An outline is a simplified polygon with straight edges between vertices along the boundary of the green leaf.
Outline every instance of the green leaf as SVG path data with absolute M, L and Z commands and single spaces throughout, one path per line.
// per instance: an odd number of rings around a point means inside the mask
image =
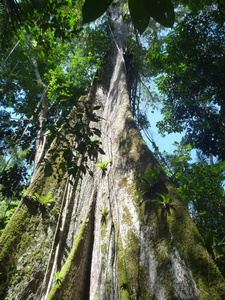
M 202 211 L 204 212 L 200 212 L 198 215 L 198 216 L 202 216 L 207 214 L 207 211 Z
M 79 166 L 80 171 L 84 174 L 86 174 L 86 167 L 84 165 L 80 165 L 80 168 Z
M 78 145 L 76 149 L 80 154 L 84 154 L 86 152 L 87 148 L 87 146 L 85 142 L 81 141 Z
M 99 148 L 98 150 L 100 154 L 105 155 L 105 153 L 103 149 Z
M 161 203 L 163 202 L 157 199 L 152 199 L 154 200 L 150 200 L 151 202 L 159 204 L 163 204 Z
M 66 172 L 67 163 L 65 162 L 61 162 L 59 165 L 59 169 L 61 169 L 63 173 Z
M 203 237 L 206 247 L 208 250 L 212 247 L 215 241 L 215 233 L 212 231 L 208 232 L 203 236 Z
M 98 110 L 102 107 L 100 106 L 95 106 L 94 105 L 93 110 Z
M 92 128 L 93 133 L 100 137 L 101 135 L 101 131 L 100 130 L 96 128 Z
M 63 157 L 67 162 L 71 162 L 73 157 L 73 153 L 72 153 L 71 149 L 65 149 L 63 153 Z M 64 168 L 63 167 L 60 163 L 60 168 Z
M 132 21 L 136 29 L 142 34 L 149 24 L 150 14 L 148 10 L 146 10 L 145 1 L 143 0 L 135 1 L 137 0 L 129 0 L 128 3 Z
M 42 202 L 41 197 L 36 193 L 34 193 L 34 194 L 39 202 Z
M 83 21 L 83 23 L 87 23 L 95 20 L 101 16 L 107 9 L 108 7 L 112 2 L 112 0 L 86 0 L 82 9 Z
M 50 202 L 51 201 L 52 203 L 52 200 L 48 200 L 52 197 L 52 194 L 49 195 L 45 197 L 44 196 L 43 202 Z M 54 200 L 53 199 L 53 201 L 54 201 Z
M 50 162 L 47 162 L 45 166 L 44 172 L 44 176 L 46 177 L 50 177 L 52 175 L 53 171 L 53 170 L 52 166 Z
M 68 170 L 68 174 L 73 176 L 73 178 L 76 178 L 77 173 L 78 169 L 78 168 L 75 164 L 73 167 Z
M 153 19 L 162 25 L 166 27 L 172 27 L 174 23 L 175 18 L 173 5 L 172 4 L 170 0 L 144 0 L 145 6 L 148 12 Z

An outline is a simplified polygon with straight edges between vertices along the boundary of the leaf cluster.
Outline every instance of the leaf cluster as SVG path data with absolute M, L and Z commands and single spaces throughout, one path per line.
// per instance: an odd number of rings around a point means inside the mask
M 12 198 L 14 197 L 19 198 L 26 182 L 27 178 L 27 171 L 26 167 L 22 166 L 21 165 L 16 163 L 14 165 L 13 163 L 5 169 L 2 169 L 1 173 L 0 171 L 0 192 L 2 196 L 8 198 Z
M 225 258 L 225 247 L 224 228 L 221 226 L 214 230 L 206 232 L 203 236 L 202 235 L 204 243 L 208 251 L 212 257 L 215 261 L 220 270 L 224 277 L 225 273 L 225 267 L 224 269 Z
M 54 279 L 57 284 L 60 284 L 62 281 L 62 279 L 60 275 L 60 271 L 56 271 L 54 274 Z
M 34 193 L 35 196 L 37 201 L 42 205 L 46 206 L 44 207 L 51 206 L 51 204 L 56 202 L 55 200 L 51 198 L 52 196 L 51 194 L 45 197 L 41 198 L 40 195 L 39 195 L 36 193 Z
M 78 105 L 74 108 L 72 112 L 60 129 L 57 127 L 50 132 L 49 141 L 55 140 L 57 146 L 50 150 L 51 158 L 43 161 L 45 177 L 48 177 L 52 175 L 56 176 L 54 172 L 58 173 L 58 180 L 64 174 L 66 173 L 74 178 L 81 176 L 81 174 L 86 174 L 87 170 L 89 171 L 90 175 L 93 175 L 86 163 L 88 159 L 95 160 L 97 159 L 98 153 L 105 154 L 101 147 L 100 141 L 95 137 L 100 137 L 101 133 L 96 127 L 90 127 L 90 121 L 96 123 L 100 121 L 95 112 L 95 111 L 99 109 L 99 106 L 92 107 L 92 101 L 82 97 Z M 58 158 L 61 157 L 62 161 L 58 164 Z
M 150 201 L 153 202 L 154 202 L 158 204 L 163 205 L 163 206 L 167 211 L 169 208 L 171 199 L 170 198 L 170 194 L 166 194 L 166 196 L 162 195 L 163 194 L 156 193 L 156 195 L 160 198 L 158 199 L 154 199 Z
M 146 29 L 149 23 L 150 18 L 152 18 L 157 22 L 166 27 L 172 27 L 174 22 L 174 11 L 173 6 L 170 0 L 162 0 L 158 1 L 152 0 L 142 0 L 138 1 L 132 0 L 128 0 L 128 5 L 132 21 L 136 29 L 141 33 Z M 117 4 L 111 0 L 86 0 L 82 9 L 83 21 L 84 23 L 93 21 L 100 17 L 108 8 L 110 4 L 115 5 Z
M 160 173 L 160 172 L 158 169 L 154 170 L 147 168 L 144 176 L 136 176 L 137 185 L 139 193 L 143 196 L 152 196 L 155 192 L 155 186 L 158 181 Z
M 10 198 L 3 197 L 3 196 L 4 195 L 0 194 L 1 201 L 0 202 L 0 235 L 2 234 L 5 228 L 5 227 L 11 218 L 19 203 L 19 200 L 17 200 Z
M 106 207 L 104 210 L 100 209 L 99 210 L 101 214 L 101 223 L 106 223 L 106 218 L 108 214 L 108 211 Z
M 54 38 L 70 39 L 72 35 L 78 34 L 80 30 L 81 9 L 82 1 L 68 0 L 59 1 L 55 0 L 46 1 L 40 0 L 24 0 L 20 1 L 10 0 L 12 1 L 2 0 L 0 6 L 0 32 L 2 37 L 4 37 L 1 42 L 4 46 L 8 44 L 14 35 L 19 35 L 21 28 L 24 27 L 29 34 L 31 26 L 35 31 L 37 36 L 39 36 L 39 42 L 43 41 L 41 37 L 49 30 L 53 32 Z
M 94 165 L 98 167 L 98 170 L 100 170 L 104 173 L 107 169 L 108 162 L 109 163 L 111 163 L 111 159 L 110 159 L 103 161 L 102 164 L 99 160 L 98 164 L 96 164 Z

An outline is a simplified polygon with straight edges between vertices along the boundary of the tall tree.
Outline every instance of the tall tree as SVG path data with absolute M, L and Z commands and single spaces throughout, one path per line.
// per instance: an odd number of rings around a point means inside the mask
M 224 12 L 219 5 L 210 5 L 197 12 L 185 11 L 181 17 L 181 21 L 177 23 L 173 31 L 167 36 L 163 42 L 149 51 L 149 62 L 158 77 L 157 81 L 159 90 L 163 93 L 164 97 L 162 112 L 165 118 L 157 124 L 162 132 L 185 132 L 186 143 L 191 145 L 195 148 L 201 149 L 208 156 L 211 154 L 225 160 L 224 143 L 224 82 L 225 78 L 224 69 L 224 55 L 223 57 L 225 43 L 224 36 Z
M 200 236 L 187 211 L 182 204 L 175 189 L 142 139 L 131 112 L 128 82 L 132 82 L 132 75 L 127 73 L 128 62 L 124 57 L 124 42 L 127 36 L 127 24 L 117 6 L 110 10 L 112 38 L 114 45 L 107 55 L 102 69 L 92 82 L 87 97 L 80 98 L 79 105 L 85 108 L 82 117 L 89 122 L 85 130 L 95 129 L 96 134 L 101 131 L 101 145 L 105 154 L 98 153 L 98 164 L 85 157 L 82 151 L 71 159 L 78 167 L 76 177 L 58 167 L 65 162 L 65 154 L 66 141 L 58 145 L 57 138 L 53 141 L 29 188 L 24 195 L 17 209 L 0 239 L 1 247 L 0 261 L 1 275 L 1 297 L 13 297 L 20 299 L 152 299 L 223 299 L 225 295 L 225 287 L 223 278 L 205 249 Z M 80 117 L 79 106 L 75 106 L 70 113 L 65 124 L 60 129 L 59 134 L 70 141 L 70 146 L 76 148 L 79 142 L 73 132 Z M 79 167 L 85 158 L 89 171 L 81 177 L 79 173 Z M 96 126 L 95 118 L 90 118 L 90 107 L 97 110 L 99 120 Z M 46 164 L 51 165 L 52 173 L 47 177 L 43 176 Z M 98 140 L 99 136 L 92 136 L 94 141 Z M 55 150 L 60 154 L 55 157 Z

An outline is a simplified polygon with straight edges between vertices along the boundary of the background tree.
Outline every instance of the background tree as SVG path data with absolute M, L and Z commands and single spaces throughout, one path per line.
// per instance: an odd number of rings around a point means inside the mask
M 181 20 L 175 27 L 173 31 L 165 38 L 165 42 L 157 45 L 149 51 L 149 63 L 155 70 L 156 74 L 161 74 L 157 80 L 159 90 L 165 95 L 163 105 L 162 112 L 164 116 L 164 120 L 159 122 L 158 125 L 161 132 L 185 132 L 186 143 L 191 145 L 195 148 L 200 149 L 208 156 L 212 154 L 220 159 L 224 160 L 224 68 L 224 16 L 218 6 L 211 5 L 196 13 L 190 12 L 184 14 Z

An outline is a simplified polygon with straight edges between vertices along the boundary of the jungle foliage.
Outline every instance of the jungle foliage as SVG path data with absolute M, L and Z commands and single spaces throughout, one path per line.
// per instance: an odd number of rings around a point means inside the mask
M 224 14 L 216 5 L 206 7 L 198 13 L 187 11 L 180 12 L 181 16 L 181 20 L 170 33 L 153 48 L 149 50 L 149 63 L 154 70 L 157 77 L 157 86 L 164 96 L 162 112 L 165 118 L 157 124 L 162 133 L 180 132 L 185 132 L 185 142 L 202 151 L 208 156 L 211 154 L 223 160 L 225 159 L 225 150 L 223 141 L 225 132 L 224 107 L 224 85 L 225 81 L 224 64 L 224 49 L 225 43 L 224 20 Z
M 220 162 L 210 163 L 209 159 L 199 151 L 197 152 L 195 162 L 192 158 L 192 147 L 189 145 L 175 143 L 176 148 L 172 154 L 163 153 L 164 161 L 166 162 L 165 169 L 169 177 L 175 185 L 195 224 L 196 224 L 201 235 L 209 252 L 215 260 L 224 277 L 225 274 L 224 264 L 225 262 L 225 241 L 224 237 L 225 221 L 225 196 L 224 192 L 225 170 L 225 166 L 224 162 Z
M 99 107 L 93 107 L 92 101 L 83 101 L 88 92 L 87 88 L 95 73 L 100 69 L 103 59 L 111 44 L 109 37 L 109 31 L 104 23 L 91 27 L 85 25 L 79 35 L 74 37 L 72 29 L 66 30 L 71 39 L 65 40 L 63 36 L 57 37 L 55 33 L 55 28 L 47 28 L 44 32 L 42 25 L 36 22 L 19 29 L 7 45 L 2 41 L 0 80 L 0 97 L 1 101 L 0 112 L 1 116 L 0 121 L 0 144 L 1 170 L 0 179 L 2 204 L 1 209 L 1 228 L 3 229 L 8 219 L 9 211 L 14 208 L 18 201 L 24 188 L 29 184 L 35 155 L 35 146 L 37 134 L 40 129 L 40 116 L 43 110 L 47 111 L 43 127 L 47 139 L 46 150 L 54 139 L 59 146 L 60 152 L 64 159 L 59 166 L 58 172 L 67 172 L 74 177 L 78 174 L 86 172 L 86 161 L 88 156 L 95 160 L 98 152 L 102 152 L 98 138 L 93 139 L 94 135 L 99 137 L 100 133 L 94 126 L 89 126 L 90 121 L 94 123 L 100 121 L 95 114 Z M 71 23 L 75 18 L 79 24 L 81 16 L 76 7 L 70 8 Z M 46 162 L 45 167 L 45 176 L 51 176 L 53 168 L 52 162 Z M 71 126 L 69 115 L 72 109 L 76 114 L 76 122 Z M 81 165 L 77 167 L 75 155 L 78 153 L 83 156 Z M 45 90 L 47 90 L 47 100 L 44 106 L 41 100 Z M 57 158 L 59 153 L 55 150 L 51 159 Z M 71 133 L 75 136 L 75 140 L 71 141 Z M 61 10 L 57 12 L 61 14 Z

